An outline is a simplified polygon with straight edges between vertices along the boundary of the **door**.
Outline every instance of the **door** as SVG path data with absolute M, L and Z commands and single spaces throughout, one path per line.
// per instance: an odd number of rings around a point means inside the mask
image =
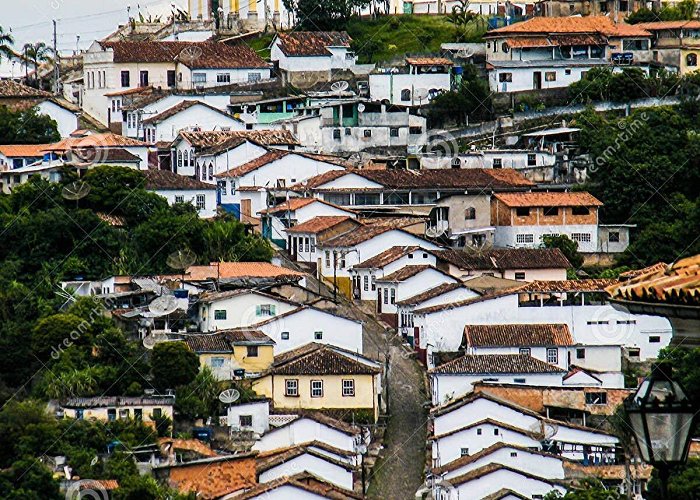
M 245 200 L 241 200 L 241 212 L 242 216 L 250 217 L 251 215 L 251 200 L 249 199 L 243 199 Z
M 542 73 L 538 71 L 534 72 L 533 73 L 533 89 L 538 90 L 542 88 Z
M 380 313 L 382 312 L 382 292 L 381 288 L 377 288 L 377 312 Z

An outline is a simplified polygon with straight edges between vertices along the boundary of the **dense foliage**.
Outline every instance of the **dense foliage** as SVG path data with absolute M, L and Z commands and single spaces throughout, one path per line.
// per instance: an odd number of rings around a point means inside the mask
M 603 67 L 590 69 L 582 79 L 569 85 L 568 92 L 570 102 L 583 103 L 598 101 L 626 102 L 632 99 L 640 99 L 652 97 L 663 97 L 675 94 L 679 83 L 678 76 L 662 69 L 657 70 L 648 75 L 642 69 L 634 67 L 625 68 L 618 72 L 614 72 L 611 68 Z
M 636 110 L 626 117 L 600 115 L 591 109 L 580 114 L 575 123 L 581 128 L 580 142 L 591 156 L 592 164 L 588 172 L 588 181 L 584 187 L 605 203 L 600 214 L 601 222 L 633 224 L 632 243 L 620 262 L 635 267 L 652 264 L 660 261 L 672 262 L 680 257 L 700 253 L 698 230 L 700 226 L 700 160 L 696 153 L 700 143 L 698 120 L 700 110 L 697 101 L 693 99 L 678 107 L 661 107 Z
M 632 13 L 626 19 L 627 23 L 632 24 L 661 21 L 668 21 L 689 20 L 693 19 L 696 9 L 696 2 L 693 0 L 683 0 L 675 4 L 669 4 L 664 6 L 660 9 L 651 9 L 643 7 Z
M 448 123 L 460 125 L 466 124 L 470 121 L 486 119 L 490 117 L 492 109 L 491 100 L 491 94 L 487 82 L 479 75 L 475 65 L 469 65 L 464 67 L 461 81 L 457 90 L 446 92 L 432 99 L 428 108 L 428 119 L 431 127 L 440 127 Z
M 371 0 L 325 0 L 321 3 L 316 0 L 283 0 L 285 7 L 290 11 L 294 13 L 296 20 L 295 28 L 299 30 L 316 31 L 336 31 L 345 29 L 350 18 L 354 12 L 369 4 Z
M 60 138 L 57 127 L 57 122 L 47 115 L 39 114 L 35 108 L 31 108 L 18 111 L 14 111 L 3 105 L 0 108 L 0 144 L 45 144 L 58 141 Z

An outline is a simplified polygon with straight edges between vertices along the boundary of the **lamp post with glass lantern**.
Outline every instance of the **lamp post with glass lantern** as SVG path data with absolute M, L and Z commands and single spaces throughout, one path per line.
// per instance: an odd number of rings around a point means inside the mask
M 662 486 L 663 498 L 668 499 L 668 481 L 671 467 L 686 463 L 688 454 L 695 413 L 693 405 L 679 383 L 672 378 L 672 367 L 667 363 L 660 363 L 652 366 L 652 374 L 643 381 L 635 393 L 625 400 L 625 407 L 642 460 L 657 468 Z

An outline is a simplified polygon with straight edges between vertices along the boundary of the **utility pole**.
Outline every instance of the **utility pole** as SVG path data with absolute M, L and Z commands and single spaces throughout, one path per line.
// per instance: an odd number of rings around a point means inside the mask
M 59 67 L 60 59 L 57 48 L 57 21 L 52 19 L 53 27 L 53 43 L 54 65 L 54 92 L 57 96 L 59 93 L 59 85 L 60 71 Z

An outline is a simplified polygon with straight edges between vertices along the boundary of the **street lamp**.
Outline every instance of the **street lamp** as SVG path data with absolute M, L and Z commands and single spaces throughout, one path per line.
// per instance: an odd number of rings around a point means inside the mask
M 694 419 L 694 407 L 678 382 L 672 379 L 672 367 L 667 363 L 660 363 L 652 366 L 651 376 L 645 379 L 634 394 L 625 400 L 625 406 L 635 438 L 637 442 L 642 460 L 658 468 L 664 498 L 668 498 L 667 485 L 671 467 L 685 463 L 687 459 Z

